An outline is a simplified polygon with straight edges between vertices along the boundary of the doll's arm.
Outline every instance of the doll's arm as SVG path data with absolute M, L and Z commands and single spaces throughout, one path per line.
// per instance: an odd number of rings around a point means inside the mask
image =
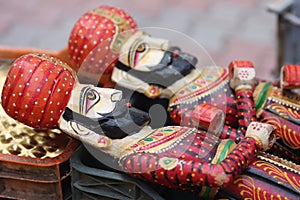
M 229 68 L 230 84 L 231 88 L 235 91 L 237 100 L 238 118 L 239 129 L 246 134 L 246 129 L 252 121 L 257 121 L 256 114 L 255 106 L 253 96 L 253 87 L 256 81 L 255 78 L 255 71 L 254 67 L 252 63 L 248 61 L 234 61 L 230 63 Z
M 211 186 L 209 187 L 225 186 L 231 183 L 254 159 L 258 151 L 267 149 L 274 141 L 268 139 L 273 135 L 273 126 L 260 123 L 252 123 L 248 129 L 246 137 L 231 151 L 230 146 L 228 141 L 219 146 L 215 157 L 218 159 L 212 159 L 212 163 L 203 162 L 199 159 L 194 160 L 186 159 L 181 154 L 180 158 L 173 157 L 169 157 L 154 153 L 145 153 L 141 152 L 132 154 L 124 157 L 120 160 L 121 167 L 127 172 L 133 174 L 138 177 L 157 183 L 171 187 L 176 188 L 194 185 L 195 186 Z M 192 147 L 184 154 L 196 153 L 200 152 L 192 152 Z
M 236 92 L 237 99 L 238 121 L 239 126 L 237 130 L 229 126 L 225 125 L 224 125 L 222 131 L 221 129 L 220 138 L 223 139 L 231 139 L 235 141 L 237 143 L 242 140 L 245 136 L 246 130 L 250 123 L 253 122 L 257 121 L 256 114 L 255 106 L 253 98 L 253 94 L 252 90 L 243 88 L 237 91 Z
M 234 61 L 230 63 L 229 68 L 230 84 L 231 88 L 235 91 L 235 93 L 237 100 L 237 111 L 238 119 L 237 119 L 239 126 L 237 130 L 229 126 L 224 126 L 220 134 L 220 139 L 226 139 L 228 138 L 233 140 L 237 143 L 241 141 L 245 136 L 246 130 L 250 123 L 257 121 L 256 114 L 255 105 L 253 97 L 253 87 L 255 83 L 255 72 L 254 67 L 252 63 L 247 61 Z

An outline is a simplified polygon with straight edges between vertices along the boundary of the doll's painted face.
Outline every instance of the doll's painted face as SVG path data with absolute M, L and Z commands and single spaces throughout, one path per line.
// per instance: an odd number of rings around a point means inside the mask
M 131 36 L 122 47 L 119 55 L 119 59 L 113 71 L 112 78 L 117 84 L 128 89 L 142 93 L 151 98 L 155 98 L 159 97 L 164 98 L 170 98 L 176 90 L 182 87 L 187 80 L 192 81 L 197 74 L 194 69 L 197 63 L 197 58 L 189 53 L 183 52 L 178 46 L 171 46 L 170 41 L 162 39 L 150 37 L 150 36 L 142 32 L 137 32 Z M 186 80 L 182 79 L 187 76 Z M 152 89 L 154 85 L 156 88 Z
M 63 115 L 60 126 L 63 129 L 78 135 L 88 135 L 93 133 L 100 134 L 104 134 L 112 139 L 123 138 L 130 134 L 133 134 L 140 130 L 144 126 L 149 123 L 150 119 L 147 113 L 129 106 L 125 99 L 122 99 L 122 92 L 118 90 L 106 88 L 101 88 L 90 85 L 81 84 L 77 84 L 73 91 L 71 98 Z
M 164 55 L 166 50 L 170 47 L 170 42 L 167 40 L 157 38 L 153 38 L 146 34 L 142 32 L 137 32 L 130 38 L 122 48 L 120 55 L 120 61 L 124 64 L 131 67 L 131 68 L 136 69 L 143 71 L 152 71 L 149 67 L 158 65 L 162 59 Z
M 71 100 L 71 104 L 67 106 L 72 110 L 89 118 L 99 118 L 104 116 L 110 113 L 114 110 L 115 110 L 117 102 L 119 102 L 122 98 L 122 92 L 118 90 L 112 89 L 95 87 L 91 85 L 83 85 L 79 84 L 73 92 Z
M 92 118 L 96 118 L 100 116 L 104 116 L 110 113 L 115 109 L 116 105 L 116 103 L 120 101 L 122 99 L 122 95 L 121 91 L 112 89 L 103 89 L 96 87 L 91 87 L 87 86 L 83 88 L 82 87 L 80 102 L 80 113 L 81 113 L 86 116 Z

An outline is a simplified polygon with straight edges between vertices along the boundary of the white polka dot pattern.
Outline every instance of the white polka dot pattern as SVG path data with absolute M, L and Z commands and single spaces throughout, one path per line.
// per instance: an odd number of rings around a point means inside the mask
M 70 36 L 68 45 L 70 57 L 74 61 L 76 70 L 81 69 L 80 73 L 84 72 L 92 74 L 106 74 L 106 77 L 110 77 L 114 66 L 117 60 L 116 51 L 114 54 L 111 50 L 112 44 L 117 43 L 116 38 L 119 33 L 131 30 L 136 30 L 136 24 L 132 17 L 122 10 L 121 9 L 109 6 L 100 6 L 91 10 L 85 14 L 78 20 L 73 29 Z M 105 79 L 99 81 L 110 81 Z M 118 23 L 119 19 L 121 23 Z
M 57 122 L 66 106 L 68 102 L 75 83 L 75 79 L 72 71 L 68 66 L 57 59 L 45 55 L 33 54 L 28 54 L 17 59 L 13 64 L 9 72 L 2 91 L 2 104 L 5 111 L 13 118 L 25 124 L 35 128 L 52 128 L 57 127 Z

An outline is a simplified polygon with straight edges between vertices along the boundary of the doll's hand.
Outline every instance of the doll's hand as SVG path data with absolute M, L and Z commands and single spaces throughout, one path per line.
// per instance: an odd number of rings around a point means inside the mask
M 255 78 L 255 70 L 252 62 L 248 61 L 232 61 L 229 66 L 229 70 L 230 84 L 231 88 L 232 88 L 236 91 L 242 89 L 252 89 L 252 88 L 256 81 Z
M 248 127 L 246 133 L 246 137 L 251 137 L 257 140 L 261 145 L 262 150 L 265 151 L 271 148 L 275 142 L 276 141 L 276 137 L 274 132 L 275 128 L 272 125 L 258 122 L 252 122 Z

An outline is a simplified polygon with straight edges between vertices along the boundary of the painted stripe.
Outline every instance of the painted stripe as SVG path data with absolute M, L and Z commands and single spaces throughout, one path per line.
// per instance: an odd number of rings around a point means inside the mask
M 259 94 L 256 104 L 256 110 L 259 110 L 263 105 L 267 97 L 267 92 L 269 89 L 271 85 L 271 83 L 269 82 L 267 83 L 266 83 Z

